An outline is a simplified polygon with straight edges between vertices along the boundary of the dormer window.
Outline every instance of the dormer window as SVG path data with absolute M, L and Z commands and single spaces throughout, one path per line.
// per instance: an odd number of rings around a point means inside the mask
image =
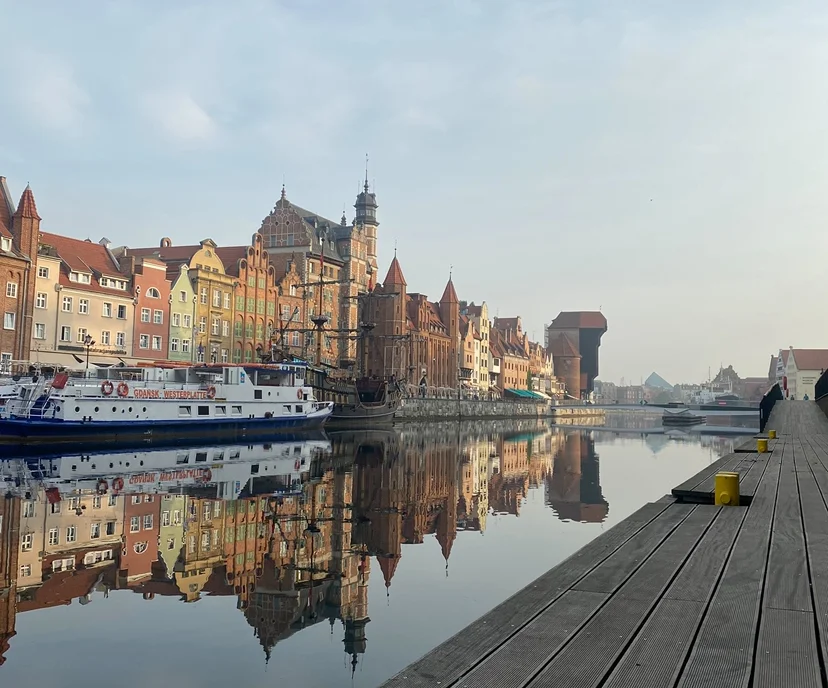
M 83 284 L 91 284 L 91 275 L 88 273 L 82 273 L 71 271 L 69 277 L 70 281 Z
M 0 240 L 0 247 L 4 251 L 11 251 L 12 244 L 11 239 L 3 236 Z
M 127 283 L 125 280 L 113 279 L 114 278 L 100 277 L 99 282 L 100 286 L 103 287 L 125 291 L 127 288 Z

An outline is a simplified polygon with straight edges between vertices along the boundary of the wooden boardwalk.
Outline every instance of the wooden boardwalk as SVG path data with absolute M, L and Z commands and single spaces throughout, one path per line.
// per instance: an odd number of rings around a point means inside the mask
M 779 433 L 771 454 L 731 453 L 675 489 L 675 494 L 645 506 L 385 683 L 385 688 L 455 687 L 678 688 L 773 688 L 826 686 L 828 635 L 828 420 L 811 401 L 778 402 L 768 426 Z M 713 476 L 717 470 L 733 470 L 741 474 L 741 489 L 749 498 L 749 506 L 717 507 L 711 504 Z

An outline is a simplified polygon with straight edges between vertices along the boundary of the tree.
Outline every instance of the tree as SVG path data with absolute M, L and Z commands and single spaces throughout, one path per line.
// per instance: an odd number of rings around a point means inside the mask
M 526 382 L 528 391 L 533 389 L 533 375 L 531 371 L 527 371 L 527 378 Z

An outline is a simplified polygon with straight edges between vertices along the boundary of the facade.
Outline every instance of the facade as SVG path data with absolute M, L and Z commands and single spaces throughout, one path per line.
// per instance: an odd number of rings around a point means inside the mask
M 523 332 L 520 317 L 512 318 L 495 318 L 492 324 L 492 331 L 496 332 L 499 340 L 499 348 L 502 353 L 502 372 L 501 377 L 502 389 L 529 390 L 530 369 L 529 342 L 527 335 Z
M 460 362 L 460 377 L 462 386 L 475 392 L 488 391 L 488 365 L 485 366 L 485 376 L 481 369 L 481 336 L 474 325 L 466 315 L 460 315 L 460 346 L 459 350 Z M 485 384 L 481 386 L 481 380 L 485 377 Z
M 0 336 L 0 370 L 7 367 L 9 361 L 15 360 L 24 361 L 29 360 L 33 326 L 32 317 L 35 289 L 35 272 L 40 221 L 32 191 L 26 187 L 15 210 L 4 176 L 0 178 L 0 310 L 3 320 Z
M 312 344 L 312 335 L 306 329 L 308 301 L 305 296 L 305 288 L 301 277 L 293 260 L 289 260 L 286 265 L 284 275 L 276 282 L 277 294 L 277 307 L 275 329 L 272 339 L 272 344 L 279 349 L 286 350 L 292 355 L 305 358 Z
M 94 243 L 41 232 L 37 266 L 33 337 L 31 347 L 33 360 L 77 367 L 89 355 L 90 362 L 116 364 L 125 359 L 141 358 L 134 341 L 135 297 L 130 276 L 122 273 L 120 264 L 108 247 L 108 242 Z
M 181 555 L 185 544 L 185 527 L 184 522 L 186 511 L 187 496 L 174 494 L 160 494 L 160 517 L 158 546 L 160 554 L 160 559 L 164 565 L 166 576 L 172 579 L 176 564 Z
M 828 367 L 828 349 L 796 349 L 791 347 L 788 352 L 783 383 L 786 387 L 783 391 L 787 398 L 804 399 L 806 395 L 812 401 L 815 397 L 815 384 L 822 374 Z
M 490 329 L 491 325 L 488 315 L 488 307 L 485 301 L 476 306 L 473 302 L 467 305 L 461 302 L 461 314 L 465 315 L 473 324 L 480 337 L 480 361 L 477 370 L 478 386 L 481 391 L 488 392 L 494 383 L 492 371 L 495 366 L 490 347 Z M 497 364 L 498 371 L 494 374 L 495 378 L 499 372 L 499 363 Z
M 274 329 L 277 301 L 277 291 L 275 269 L 270 263 L 268 251 L 264 248 L 262 235 L 257 233 L 252 236 L 251 246 L 220 248 L 216 252 L 225 265 L 226 273 L 235 278 L 233 329 L 233 350 L 232 359 L 234 363 L 260 361 L 262 356 L 270 352 L 272 334 Z
M 567 385 L 567 394 L 574 398 L 589 398 L 594 390 L 594 381 L 599 375 L 599 350 L 601 337 L 607 330 L 607 320 L 601 312 L 561 312 L 546 329 L 546 340 L 547 348 L 560 350 L 573 348 L 580 357 L 578 372 L 580 380 L 579 385 Z M 569 341 L 555 345 L 555 341 L 565 335 Z M 556 375 L 561 376 L 555 363 Z
M 160 509 L 161 495 L 136 493 L 124 496 L 123 552 L 120 562 L 120 577 L 128 586 L 151 575 L 153 564 L 159 557 Z
M 16 619 L 18 564 L 20 545 L 20 516 L 21 502 L 18 496 L 7 495 L 0 502 L 0 667 L 5 661 L 5 655 L 9 648 L 10 639 L 15 635 Z
M 366 375 L 395 376 L 416 385 L 424 376 L 428 387 L 457 389 L 460 378 L 458 348 L 460 344 L 460 323 L 459 302 L 451 277 L 439 302 L 432 302 L 423 294 L 409 294 L 400 264 L 395 256 L 382 285 L 377 286 L 365 299 L 366 318 L 376 326 L 365 339 Z
M 169 343 L 171 299 L 171 284 L 166 275 L 166 265 L 160 260 L 150 257 L 140 257 L 125 255 L 120 258 L 121 269 L 124 274 L 132 277 L 133 292 L 135 296 L 135 318 L 132 336 L 133 354 L 136 358 L 162 360 L 167 358 Z
M 172 280 L 170 298 L 170 304 L 168 346 L 168 360 L 190 362 L 195 360 L 196 351 L 193 342 L 195 334 L 194 325 L 196 321 L 197 296 L 189 276 L 189 266 L 185 263 L 168 269 L 168 277 L 172 273 Z

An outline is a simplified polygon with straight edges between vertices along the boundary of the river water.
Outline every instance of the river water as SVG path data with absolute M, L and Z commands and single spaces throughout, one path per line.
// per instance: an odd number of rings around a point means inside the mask
M 653 501 L 733 448 L 739 437 L 645 431 L 659 426 L 658 416 L 612 413 L 606 429 L 553 426 L 540 422 L 405 425 L 393 430 L 331 433 L 266 445 L 191 449 L 21 460 L 0 464 L 6 499 L 0 501 L 0 674 L 3 685 L 26 685 L 43 680 L 60 686 L 79 686 L 117 676 L 118 686 L 376 686 L 649 501 Z

